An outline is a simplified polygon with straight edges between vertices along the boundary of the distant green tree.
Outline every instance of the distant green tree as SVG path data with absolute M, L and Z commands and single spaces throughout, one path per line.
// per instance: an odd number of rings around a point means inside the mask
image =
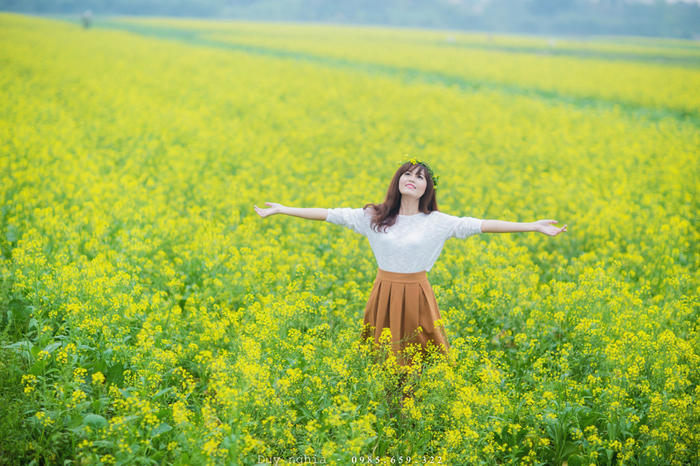
M 83 11 L 90 9 L 96 17 L 113 14 L 209 17 L 283 21 L 308 21 L 460 29 L 513 33 L 570 34 L 619 34 L 692 38 L 700 35 L 700 5 L 678 2 L 672 4 L 662 0 L 649 4 L 615 0 L 487 0 L 478 11 L 473 1 L 439 0 L 386 0 L 379 2 L 372 0 L 105 0 L 0 0 L 0 10 L 44 14 L 76 14 L 76 20 Z

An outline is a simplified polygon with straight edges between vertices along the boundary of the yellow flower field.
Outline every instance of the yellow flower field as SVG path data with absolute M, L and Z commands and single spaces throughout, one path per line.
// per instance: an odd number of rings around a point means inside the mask
M 567 53 L 548 56 L 523 50 L 547 41 L 495 35 L 489 43 L 514 50 L 479 48 L 482 38 L 459 33 L 445 46 L 446 32 L 182 20 L 113 18 L 85 31 L 77 22 L 0 13 L 0 361 L 0 464 L 223 464 L 290 463 L 595 464 L 694 464 L 700 462 L 700 375 L 698 212 L 700 133 L 700 46 L 682 41 L 557 42 Z M 440 178 L 438 206 L 453 215 L 524 222 L 550 218 L 569 225 L 566 233 L 553 238 L 534 233 L 488 234 L 448 242 L 430 275 L 452 348 L 453 361 L 435 355 L 407 373 L 410 395 L 402 406 L 396 360 L 376 357 L 359 340 L 363 313 L 377 266 L 365 238 L 331 224 L 283 216 L 261 219 L 252 208 L 267 201 L 302 207 L 356 207 L 383 200 L 389 180 L 400 163 L 412 157 L 429 161 Z M 673 63 L 648 61 L 665 53 Z

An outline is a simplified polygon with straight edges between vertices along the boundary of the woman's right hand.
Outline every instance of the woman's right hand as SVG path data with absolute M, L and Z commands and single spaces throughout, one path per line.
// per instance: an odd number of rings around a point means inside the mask
M 255 210 L 260 216 L 264 218 L 271 215 L 276 214 L 283 213 L 282 210 L 285 206 L 277 203 L 265 202 L 266 205 L 270 207 L 262 209 L 256 205 L 254 205 Z

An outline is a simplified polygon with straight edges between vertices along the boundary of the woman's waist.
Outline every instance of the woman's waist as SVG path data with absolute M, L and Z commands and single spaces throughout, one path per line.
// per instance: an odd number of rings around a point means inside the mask
M 397 282 L 408 282 L 427 281 L 427 273 L 425 270 L 414 272 L 406 273 L 389 271 L 379 268 L 377 270 L 377 279 L 394 281 Z

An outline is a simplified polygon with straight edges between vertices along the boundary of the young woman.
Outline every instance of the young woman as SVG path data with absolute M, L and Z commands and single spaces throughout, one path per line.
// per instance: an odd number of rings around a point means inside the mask
M 400 166 L 392 178 L 385 200 L 382 204 L 367 204 L 362 208 L 294 208 L 275 203 L 265 202 L 268 208 L 262 209 L 256 205 L 255 210 L 262 218 L 275 214 L 283 214 L 315 220 L 323 220 L 347 227 L 367 237 L 379 267 L 364 315 L 364 327 L 361 335 L 363 339 L 373 335 L 377 344 L 383 328 L 389 328 L 392 336 L 392 348 L 400 365 L 410 364 L 407 349 L 408 345 L 419 344 L 421 351 L 426 352 L 429 345 L 435 345 L 445 354 L 449 347 L 443 326 L 435 325 L 435 321 L 441 318 L 437 303 L 426 273 L 430 270 L 442 250 L 444 242 L 451 237 L 464 238 L 480 233 L 496 233 L 536 231 L 554 237 L 568 228 L 565 224 L 561 229 L 550 225 L 558 221 L 549 219 L 525 223 L 452 216 L 439 211 L 436 200 L 437 179 L 427 163 L 412 159 Z

